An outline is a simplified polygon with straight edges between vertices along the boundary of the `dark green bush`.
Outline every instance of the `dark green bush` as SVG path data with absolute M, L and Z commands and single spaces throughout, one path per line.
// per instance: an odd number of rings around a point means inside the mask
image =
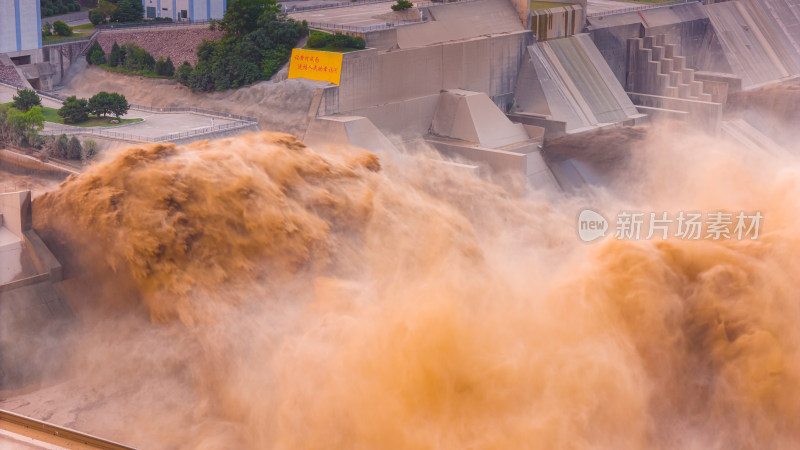
M 397 0 L 397 3 L 391 6 L 392 11 L 402 11 L 413 7 L 413 3 L 407 0 Z
M 172 61 L 169 57 L 165 61 L 163 57 L 159 57 L 159 59 L 155 65 L 155 71 L 156 75 L 172 77 L 175 73 L 175 69 L 174 65 Z
M 17 91 L 17 94 L 12 97 L 13 101 L 13 106 L 17 109 L 23 112 L 27 112 L 32 108 L 36 106 L 41 106 L 41 100 L 35 91 L 27 89 Z
M 287 62 L 291 51 L 299 39 L 308 33 L 307 24 L 295 21 L 280 13 L 280 9 L 274 0 L 230 0 L 224 17 L 216 23 L 218 29 L 224 32 L 222 40 L 211 42 L 206 40 L 197 48 L 198 62 L 194 68 L 182 66 L 176 70 L 176 79 L 194 90 L 203 91 L 222 90 L 236 88 L 271 77 L 277 70 Z
M 102 11 L 98 9 L 93 9 L 89 11 L 89 20 L 90 20 L 92 24 L 97 25 L 104 23 L 106 18 Z
M 74 124 L 81 123 L 88 120 L 89 108 L 87 99 L 79 99 L 74 96 L 69 96 L 58 111 L 58 115 L 62 118 L 65 124 Z
M 86 59 L 89 64 L 96 65 L 104 64 L 107 62 L 105 54 L 98 42 L 96 40 L 89 49 L 86 55 Z
M 53 29 L 54 33 L 60 36 L 70 36 L 72 33 L 70 26 L 60 20 L 56 20 L 53 25 Z

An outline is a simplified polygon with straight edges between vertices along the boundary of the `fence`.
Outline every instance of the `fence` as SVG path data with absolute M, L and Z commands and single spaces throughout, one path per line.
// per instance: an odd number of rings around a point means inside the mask
M 259 120 L 253 117 L 252 117 L 223 112 L 191 107 L 156 107 L 133 104 L 129 104 L 131 109 L 149 112 L 165 113 L 188 112 L 213 116 L 223 118 L 255 123 Z
M 427 21 L 426 17 L 419 20 L 408 20 L 390 23 L 380 24 L 369 26 L 353 26 L 327 23 L 309 22 L 308 24 L 310 28 L 320 29 L 324 30 L 335 31 L 339 30 L 365 33 L 367 32 L 383 30 L 405 25 L 423 23 Z
M 88 36 L 84 36 L 58 39 L 58 41 L 50 43 L 45 43 L 41 46 L 44 47 L 56 46 L 64 44 L 69 43 L 84 41 L 91 41 L 99 31 L 95 31 Z
M 587 14 L 588 18 L 595 17 L 622 14 L 626 13 L 665 7 L 679 5 L 679 4 L 694 3 L 699 2 L 699 0 L 675 0 L 663 3 L 638 6 L 615 10 L 605 11 Z
M 163 136 L 151 137 L 111 131 L 103 128 L 91 127 L 70 127 L 70 129 L 63 128 L 55 130 L 45 130 L 38 133 L 41 135 L 53 136 L 63 134 L 68 136 L 79 135 L 90 135 L 114 139 L 131 141 L 136 142 L 148 142 L 152 143 L 167 142 L 222 131 L 248 127 L 254 125 L 249 122 L 235 122 L 231 123 L 182 132 L 168 134 Z
M 396 0 L 361 0 L 357 1 L 350 1 L 308 6 L 294 6 L 287 8 L 281 3 L 281 8 L 282 12 L 290 14 L 295 13 L 318 10 L 330 9 L 355 6 L 359 6 L 367 4 L 393 2 Z
M 211 19 L 213 20 L 200 20 L 192 22 L 190 21 L 163 21 L 141 22 L 124 24 L 102 25 L 96 26 L 96 29 L 100 31 L 123 30 L 141 28 L 143 29 L 157 27 L 175 27 L 198 26 L 207 25 L 213 22 L 218 22 L 218 20 Z

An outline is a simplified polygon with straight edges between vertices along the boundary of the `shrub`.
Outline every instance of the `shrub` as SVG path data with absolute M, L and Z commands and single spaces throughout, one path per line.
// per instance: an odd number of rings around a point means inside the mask
M 144 14 L 144 7 L 141 1 L 135 0 L 119 0 L 116 5 L 116 7 L 110 16 L 111 21 L 118 22 L 134 22 L 143 20 Z
M 366 46 L 365 40 L 360 37 L 354 37 L 339 33 L 335 34 L 331 34 L 313 31 L 312 32 L 306 45 L 310 48 L 322 48 L 328 46 L 338 49 L 364 49 Z
M 69 96 L 58 111 L 58 115 L 62 118 L 65 124 L 74 124 L 81 123 L 88 120 L 89 108 L 87 99 L 79 99 L 74 96 Z
M 70 27 L 65 23 L 59 20 L 56 20 L 53 25 L 53 29 L 54 33 L 60 36 L 68 36 L 72 35 L 72 31 Z
M 82 147 L 80 142 L 74 135 L 69 141 L 67 149 L 67 156 L 66 154 L 67 159 L 77 160 L 81 158 L 82 151 Z
M 89 64 L 98 65 L 106 63 L 106 56 L 99 43 L 95 39 L 95 41 L 89 49 L 86 55 L 86 59 Z
M 89 21 L 96 26 L 104 23 L 106 19 L 105 15 L 100 9 L 96 8 L 89 11 Z
M 99 117 L 104 117 L 109 114 L 113 114 L 118 118 L 126 114 L 129 109 L 129 105 L 126 99 L 123 95 L 116 93 L 109 93 L 104 91 L 103 90 L 89 99 L 88 104 L 89 111 Z
M 17 91 L 16 95 L 12 97 L 14 107 L 20 111 L 25 112 L 36 106 L 41 106 L 41 100 L 34 90 L 24 89 Z
M 124 58 L 119 64 L 129 71 L 149 71 L 154 69 L 155 65 L 155 59 L 145 50 L 132 42 L 128 42 L 122 46 L 122 51 L 124 51 Z
M 42 28 L 43 37 L 44 36 L 52 36 L 52 26 L 49 22 L 45 22 L 45 23 Z
M 413 3 L 407 0 L 397 0 L 397 3 L 391 6 L 392 11 L 402 11 L 413 7 Z
M 116 41 L 115 41 L 112 46 L 111 50 L 108 57 L 108 65 L 112 67 L 116 67 L 119 65 L 124 63 L 124 53 Z
M 188 85 L 189 80 L 191 76 L 193 68 L 192 68 L 191 64 L 185 61 L 183 64 L 176 69 L 175 78 L 180 84 Z
M 88 161 L 94 159 L 98 152 L 98 145 L 96 141 L 92 140 L 87 140 L 83 142 L 83 150 L 80 158 L 84 161 Z
M 172 77 L 175 73 L 175 69 L 174 65 L 169 57 L 165 61 L 163 57 L 159 57 L 159 59 L 155 65 L 155 73 L 160 76 L 167 76 Z
M 288 51 L 281 49 L 279 50 L 270 50 L 265 52 L 265 56 L 261 66 L 263 79 L 270 79 L 283 65 L 288 55 Z
M 41 107 L 35 106 L 26 112 L 23 112 L 17 109 L 11 104 L 0 105 L 0 141 L 5 141 L 13 143 L 20 146 L 34 146 L 39 145 L 40 141 L 38 131 L 42 129 L 44 124 L 44 120 Z
M 308 40 L 306 45 L 310 48 L 322 48 L 326 46 L 331 42 L 333 35 L 326 33 L 312 32 Z
M 195 90 L 203 91 L 220 90 L 239 87 L 262 79 L 266 79 L 288 60 L 291 50 L 297 43 L 299 39 L 308 33 L 307 24 L 295 21 L 280 13 L 280 9 L 273 0 L 250 0 L 244 1 L 229 2 L 223 19 L 216 22 L 217 29 L 223 32 L 223 38 L 215 42 L 205 42 L 197 48 L 198 63 L 192 68 L 178 68 L 175 79 Z
M 53 152 L 52 157 L 61 158 L 66 158 L 68 153 L 69 141 L 68 137 L 64 134 L 61 134 L 55 141 L 53 147 Z

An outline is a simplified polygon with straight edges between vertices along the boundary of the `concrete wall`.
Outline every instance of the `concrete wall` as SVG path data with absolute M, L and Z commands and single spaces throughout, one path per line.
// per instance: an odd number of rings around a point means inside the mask
M 519 68 L 519 62 L 530 39 L 530 32 L 522 32 L 479 39 L 383 53 L 372 50 L 344 54 L 341 83 L 339 87 L 337 112 L 342 113 L 380 105 L 439 94 L 442 89 L 462 89 L 487 93 L 492 98 L 504 94 L 513 93 Z
M 696 69 L 700 67 L 700 60 L 720 53 L 711 38 L 714 34 L 703 5 L 692 3 L 608 16 L 588 17 L 588 28 L 590 36 L 621 84 L 626 84 L 626 43 L 628 39 L 663 34 L 666 39 L 665 43 L 675 45 L 678 53 L 686 58 L 686 67 Z M 722 71 L 723 67 L 718 65 L 716 71 Z
M 41 48 L 41 28 L 40 5 L 39 0 L 0 0 L 0 53 L 14 52 Z
M 188 17 L 184 20 L 203 21 L 211 19 L 221 19 L 227 6 L 227 0 L 142 0 L 145 10 L 145 17 L 147 17 L 147 7 L 155 7 L 157 17 L 166 17 L 176 21 L 181 19 L 181 11 L 186 11 Z
M 521 57 L 532 37 L 529 31 L 520 32 L 477 39 L 381 53 L 373 49 L 344 54 L 341 81 L 339 88 L 327 89 L 317 112 L 320 115 L 343 114 L 363 116 L 368 118 L 385 134 L 425 134 L 431 123 L 440 92 L 445 89 L 461 89 L 485 93 L 505 111 L 515 89 Z
M 717 103 L 675 98 L 635 93 L 628 94 L 635 105 L 677 111 L 683 111 L 689 113 L 688 122 L 700 129 L 715 134 L 719 132 L 722 116 L 722 105 Z
M 581 33 L 585 20 L 585 9 L 578 5 L 574 6 L 568 6 L 545 10 L 531 11 L 527 25 L 532 30 L 534 35 L 539 42 L 547 40 L 572 36 Z
M 3 217 L 3 226 L 21 239 L 24 239 L 24 232 L 32 228 L 31 201 L 31 191 L 23 191 L 21 192 L 16 192 L 0 194 L 0 213 Z

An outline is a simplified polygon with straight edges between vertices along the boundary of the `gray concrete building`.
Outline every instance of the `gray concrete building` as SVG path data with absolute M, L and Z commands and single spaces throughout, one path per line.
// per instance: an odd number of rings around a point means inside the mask
M 170 18 L 174 21 L 204 21 L 212 19 L 221 19 L 227 7 L 227 0 L 142 0 L 145 10 L 144 14 L 146 18 Z
M 40 2 L 37 0 L 0 0 L 0 53 L 17 52 L 42 48 Z

